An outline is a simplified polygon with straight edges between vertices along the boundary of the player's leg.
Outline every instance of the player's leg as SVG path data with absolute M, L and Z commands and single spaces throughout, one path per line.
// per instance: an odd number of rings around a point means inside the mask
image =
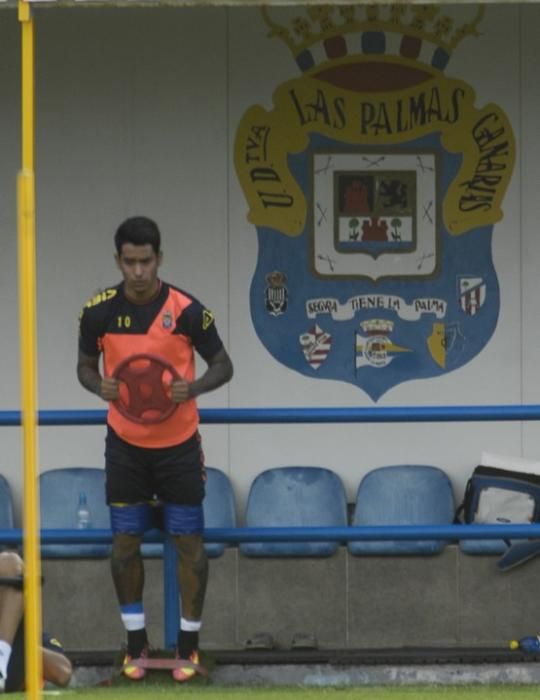
M 196 668 L 199 664 L 199 634 L 208 577 L 208 561 L 203 542 L 204 521 L 202 503 L 204 496 L 205 477 L 200 439 L 198 433 L 185 443 L 162 455 L 156 471 L 159 488 L 158 494 L 164 502 L 164 528 L 174 541 L 178 554 L 178 578 L 180 590 L 182 614 L 180 622 L 180 630 L 177 642 L 177 654 L 179 658 L 189 660 L 191 666 L 179 667 L 173 670 L 173 678 L 178 681 L 190 680 L 196 673 Z
M 182 612 L 178 642 L 177 646 L 180 658 L 189 659 L 192 653 L 199 649 L 199 633 L 202 623 L 202 616 L 209 571 L 208 561 L 201 534 L 183 534 L 181 535 L 172 535 L 178 554 L 178 577 L 181 595 L 181 602 Z
M 123 670 L 124 675 L 133 680 L 141 680 L 145 675 L 145 670 L 131 665 L 131 660 L 145 657 L 148 652 L 148 640 L 143 603 L 144 569 L 140 552 L 140 546 L 142 535 L 127 534 L 122 532 L 114 532 L 111 559 L 111 568 L 112 576 L 120 609 L 121 619 L 127 634 L 127 647 Z M 132 510 L 133 506 L 113 506 L 111 508 L 111 523 L 116 521 L 114 512 L 119 508 Z
M 12 657 L 14 642 L 22 621 L 23 611 L 23 594 L 21 590 L 9 585 L 0 585 L 0 689 L 4 691 L 8 674 L 8 666 Z M 24 568 L 22 560 L 16 552 L 10 551 L 0 552 L 0 578 L 17 578 L 23 575 Z
M 23 597 L 22 590 L 10 585 L 0 585 L 0 640 L 5 640 L 12 643 L 22 618 L 23 610 Z M 18 578 L 23 576 L 24 566 L 21 558 L 15 551 L 5 551 L 0 553 L 0 578 Z
M 111 570 L 122 619 L 127 635 L 127 651 L 123 671 L 126 676 L 134 680 L 141 680 L 145 675 L 145 670 L 129 664 L 131 660 L 147 655 L 148 644 L 143 603 L 144 567 L 140 549 L 143 533 L 150 527 L 151 507 L 148 502 L 153 496 L 149 480 L 148 471 L 144 462 L 144 452 L 126 443 L 109 430 L 106 442 L 106 484 L 107 502 L 110 507 L 113 541 L 111 559 Z
M 177 658 L 189 662 L 185 665 L 179 664 L 172 672 L 173 679 L 179 682 L 188 681 L 196 675 L 200 664 L 199 643 L 199 634 L 202 624 L 202 615 L 208 579 L 208 561 L 201 533 L 170 534 L 178 552 L 178 576 L 181 600 L 181 611 L 180 628 L 177 641 Z M 169 519 L 168 527 L 180 529 L 185 521 L 184 511 L 189 507 L 168 504 L 166 509 L 175 521 L 172 525 Z
M 43 661 L 43 676 L 44 680 L 60 687 L 68 687 L 73 674 L 73 668 L 71 663 L 64 653 L 59 650 L 54 650 L 49 647 L 42 647 Z
M 0 557 L 0 690 L 7 692 L 19 692 L 24 689 L 25 671 L 25 651 L 23 609 L 24 605 L 22 585 L 2 584 L 2 580 L 11 579 L 15 581 L 22 578 L 24 571 L 23 561 L 16 552 L 1 552 Z M 43 654 L 43 678 L 58 685 L 67 686 L 72 674 L 72 664 L 64 654 L 57 641 L 47 637 L 46 643 L 49 648 L 42 648 Z

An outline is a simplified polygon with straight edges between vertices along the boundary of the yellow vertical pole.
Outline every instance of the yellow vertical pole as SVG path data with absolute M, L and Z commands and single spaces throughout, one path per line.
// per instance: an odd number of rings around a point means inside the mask
M 18 14 L 22 35 L 22 120 L 21 124 L 22 154 L 22 167 L 17 179 L 20 341 L 22 427 L 24 468 L 23 527 L 24 536 L 23 549 L 25 564 L 24 602 L 25 606 L 25 633 L 26 693 L 31 698 L 40 698 L 42 681 L 41 632 L 41 573 L 39 543 L 39 506 L 37 472 L 37 371 L 36 348 L 36 261 L 35 226 L 34 130 L 34 31 L 31 7 L 27 0 L 18 0 Z

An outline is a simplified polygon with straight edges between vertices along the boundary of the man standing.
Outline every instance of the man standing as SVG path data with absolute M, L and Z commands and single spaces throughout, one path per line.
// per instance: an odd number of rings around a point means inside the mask
M 171 672 L 176 681 L 183 682 L 195 676 L 199 662 L 198 639 L 208 574 L 208 564 L 202 537 L 203 527 L 204 470 L 196 397 L 219 387 L 232 379 L 233 366 L 216 329 L 212 313 L 190 294 L 161 280 L 157 275 L 162 259 L 160 232 L 155 222 L 145 217 L 132 217 L 122 223 L 115 234 L 116 261 L 124 279 L 121 283 L 102 292 L 86 303 L 81 313 L 77 375 L 82 386 L 109 402 L 105 448 L 106 489 L 113 533 L 111 568 L 123 622 L 127 632 L 127 651 L 123 669 L 124 675 L 133 680 L 141 680 L 147 671 L 135 662 L 149 655 L 143 604 L 144 572 L 140 548 L 143 532 L 151 526 L 151 516 L 156 497 L 163 505 L 165 531 L 173 538 L 178 554 L 178 573 L 182 610 L 176 658 L 190 662 L 184 666 L 180 663 Z M 199 378 L 195 378 L 194 349 L 205 361 L 208 367 Z

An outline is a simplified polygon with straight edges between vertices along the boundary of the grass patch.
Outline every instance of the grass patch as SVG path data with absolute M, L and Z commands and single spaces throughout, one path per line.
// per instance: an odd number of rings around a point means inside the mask
M 432 686 L 377 686 L 316 688 L 306 687 L 227 687 L 207 685 L 186 684 L 179 687 L 169 676 L 168 683 L 156 684 L 146 680 L 126 685 L 92 688 L 44 691 L 44 698 L 57 697 L 63 700 L 128 700 L 132 698 L 145 698 L 163 700 L 178 700 L 178 694 L 187 695 L 193 700 L 216 700 L 221 697 L 225 700 L 506 700 L 530 700 L 538 697 L 538 687 L 534 685 Z M 26 697 L 22 692 L 10 695 L 13 699 Z

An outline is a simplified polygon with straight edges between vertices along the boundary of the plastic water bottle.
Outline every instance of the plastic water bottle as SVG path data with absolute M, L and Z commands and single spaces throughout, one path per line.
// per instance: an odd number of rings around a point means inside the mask
M 86 529 L 90 528 L 91 524 L 90 515 L 90 511 L 87 502 L 87 497 L 85 492 L 81 492 L 79 495 L 79 499 L 76 514 L 76 523 L 78 529 Z
M 531 654 L 535 654 L 540 653 L 540 636 L 527 636 L 517 640 L 512 640 L 510 643 L 510 648 L 514 650 L 518 649 L 527 653 Z

